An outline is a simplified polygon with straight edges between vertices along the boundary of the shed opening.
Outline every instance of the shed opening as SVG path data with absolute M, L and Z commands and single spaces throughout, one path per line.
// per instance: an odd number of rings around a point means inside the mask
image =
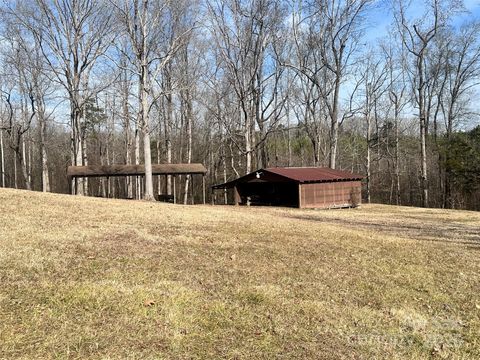
M 212 186 L 212 190 L 232 191 L 230 198 L 234 204 L 239 205 L 279 206 L 305 208 L 327 208 L 354 207 L 359 205 L 361 200 L 361 182 L 363 176 L 349 172 L 327 168 L 299 167 L 290 167 L 286 168 L 269 168 L 261 169 L 229 182 Z

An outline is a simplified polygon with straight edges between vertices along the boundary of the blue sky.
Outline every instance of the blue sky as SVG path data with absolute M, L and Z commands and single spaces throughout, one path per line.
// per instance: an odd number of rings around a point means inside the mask
M 390 1 L 386 1 L 379 1 L 379 6 L 372 11 L 370 17 L 370 25 L 367 29 L 366 34 L 366 39 L 369 41 L 374 41 L 386 35 L 388 31 L 388 27 L 393 23 L 393 16 L 389 8 Z M 464 6 L 466 11 L 455 16 L 453 20 L 453 25 L 459 25 L 465 21 L 473 19 L 480 19 L 480 0 L 464 0 Z M 424 1 L 413 0 L 408 13 L 414 18 L 421 16 L 424 12 Z

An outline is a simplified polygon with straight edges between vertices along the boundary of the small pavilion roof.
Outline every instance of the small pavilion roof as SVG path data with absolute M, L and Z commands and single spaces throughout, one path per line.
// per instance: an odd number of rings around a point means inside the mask
M 67 176 L 72 178 L 79 177 L 100 177 L 123 176 L 140 176 L 145 175 L 145 169 L 144 165 L 91 165 L 87 166 L 69 166 L 67 170 Z M 204 175 L 207 173 L 207 169 L 202 164 L 196 163 L 190 164 L 152 164 L 152 175 L 187 175 L 200 174 Z

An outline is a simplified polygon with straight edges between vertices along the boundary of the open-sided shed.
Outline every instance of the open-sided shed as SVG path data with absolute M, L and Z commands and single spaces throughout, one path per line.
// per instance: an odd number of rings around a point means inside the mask
M 283 206 L 305 208 L 324 208 L 355 207 L 361 203 L 361 181 L 364 176 L 345 171 L 327 168 L 307 167 L 280 167 L 261 169 L 229 182 L 213 186 L 212 190 L 223 189 L 233 189 L 234 204 Z
M 145 176 L 145 165 L 90 165 L 88 166 L 69 166 L 67 169 L 67 177 L 71 187 L 76 178 L 96 177 L 106 177 L 104 178 L 123 176 Z M 197 163 L 191 163 L 189 164 L 152 164 L 152 175 L 173 176 L 173 193 L 176 194 L 175 185 L 175 177 L 179 175 L 202 175 L 203 199 L 203 203 L 205 203 L 205 175 L 207 171 L 203 164 Z M 193 189 L 193 176 L 191 189 Z M 175 202 L 175 198 L 173 194 L 173 202 Z

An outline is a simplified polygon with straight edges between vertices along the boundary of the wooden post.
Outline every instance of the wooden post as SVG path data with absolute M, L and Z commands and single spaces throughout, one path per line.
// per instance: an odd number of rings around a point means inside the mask
M 206 202 L 206 197 L 205 182 L 205 175 L 202 175 L 202 179 L 203 195 L 203 203 L 205 206 Z
M 174 175 L 173 178 L 173 203 L 176 204 L 176 175 Z
M 193 206 L 194 204 L 194 175 L 192 174 L 188 175 L 186 175 L 190 177 L 191 184 L 190 188 L 191 186 L 191 202 Z M 187 202 L 188 204 L 188 201 Z
M 241 200 L 237 187 L 238 186 L 234 186 L 234 202 L 237 207 L 240 204 Z
M 298 184 L 298 208 L 302 208 L 302 185 L 300 184 Z

